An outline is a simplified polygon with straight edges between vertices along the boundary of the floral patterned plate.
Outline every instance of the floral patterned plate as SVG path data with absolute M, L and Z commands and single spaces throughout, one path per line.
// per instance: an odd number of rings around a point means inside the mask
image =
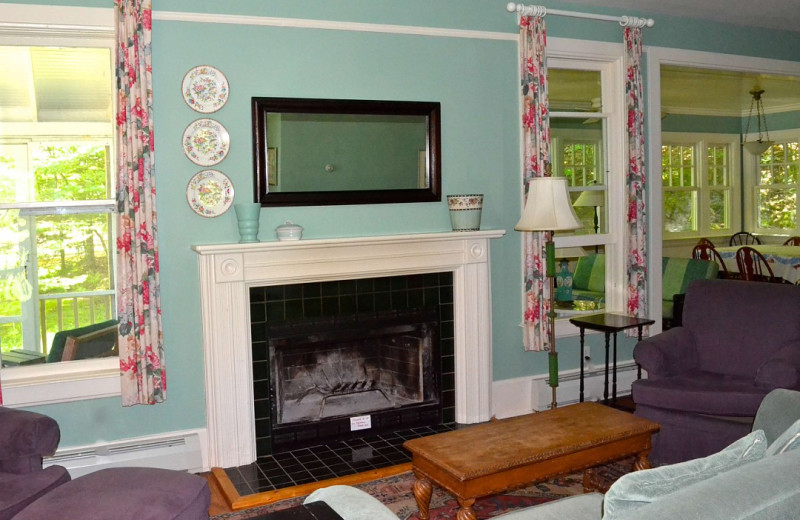
M 226 77 L 217 69 L 210 66 L 202 65 L 193 68 L 187 72 L 182 81 L 182 94 L 185 101 L 193 110 L 202 113 L 210 113 L 215 112 L 222 108 L 228 100 L 229 92 L 229 86 Z
M 189 182 L 187 189 L 187 201 L 192 210 L 200 216 L 212 218 L 221 215 L 229 209 L 234 199 L 234 191 L 233 186 L 229 178 L 221 172 L 216 170 L 203 170 L 194 175 Z
M 183 146 L 185 155 L 193 162 L 200 166 L 212 166 L 217 164 L 225 158 L 229 150 L 230 144 L 229 134 L 223 125 L 212 119 L 198 119 L 190 124 L 183 133 Z

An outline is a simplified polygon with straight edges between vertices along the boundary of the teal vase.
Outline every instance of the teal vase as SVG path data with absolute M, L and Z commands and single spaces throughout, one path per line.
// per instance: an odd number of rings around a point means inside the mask
M 236 214 L 240 238 L 239 243 L 249 243 L 258 242 L 259 220 L 261 207 L 260 203 L 235 203 L 234 208 Z

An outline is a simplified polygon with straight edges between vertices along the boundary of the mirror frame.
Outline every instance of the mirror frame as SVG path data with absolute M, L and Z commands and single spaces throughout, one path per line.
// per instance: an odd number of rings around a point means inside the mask
M 288 206 L 433 202 L 441 201 L 441 111 L 440 102 L 387 101 L 317 99 L 252 97 L 252 118 L 255 201 L 264 206 Z M 394 115 L 421 115 L 427 118 L 427 130 L 426 141 L 428 153 L 427 162 L 428 187 L 417 189 L 398 189 L 351 191 L 269 192 L 267 164 L 267 114 L 273 112 L 294 113 L 343 114 Z

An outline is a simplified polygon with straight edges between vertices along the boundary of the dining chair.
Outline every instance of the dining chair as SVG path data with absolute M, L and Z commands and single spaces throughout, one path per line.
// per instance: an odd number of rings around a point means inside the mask
M 714 243 L 710 240 L 704 237 L 697 242 L 697 245 L 706 245 L 711 247 L 715 247 Z
M 730 246 L 741 245 L 762 244 L 761 243 L 760 239 L 756 236 L 748 232 L 742 231 L 734 234 L 730 237 L 729 244 Z
M 754 281 L 778 283 L 783 283 L 783 278 L 775 276 L 769 264 L 764 256 L 758 251 L 748 246 L 743 246 L 737 250 L 736 257 L 739 272 L 743 280 L 748 281 Z
M 702 243 L 698 243 L 693 249 L 692 255 L 692 259 L 712 261 L 715 262 L 719 265 L 720 271 L 718 277 L 728 279 L 733 278 L 729 272 L 722 257 L 713 245 L 710 245 Z
M 800 246 L 800 236 L 794 236 L 789 238 L 782 244 L 785 246 Z

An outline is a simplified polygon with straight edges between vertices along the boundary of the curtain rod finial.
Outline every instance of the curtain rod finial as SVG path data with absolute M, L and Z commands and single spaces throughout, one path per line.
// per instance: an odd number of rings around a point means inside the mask
M 517 4 L 513 2 L 509 2 L 506 7 L 507 11 L 511 13 L 517 11 L 519 7 L 518 4 Z

